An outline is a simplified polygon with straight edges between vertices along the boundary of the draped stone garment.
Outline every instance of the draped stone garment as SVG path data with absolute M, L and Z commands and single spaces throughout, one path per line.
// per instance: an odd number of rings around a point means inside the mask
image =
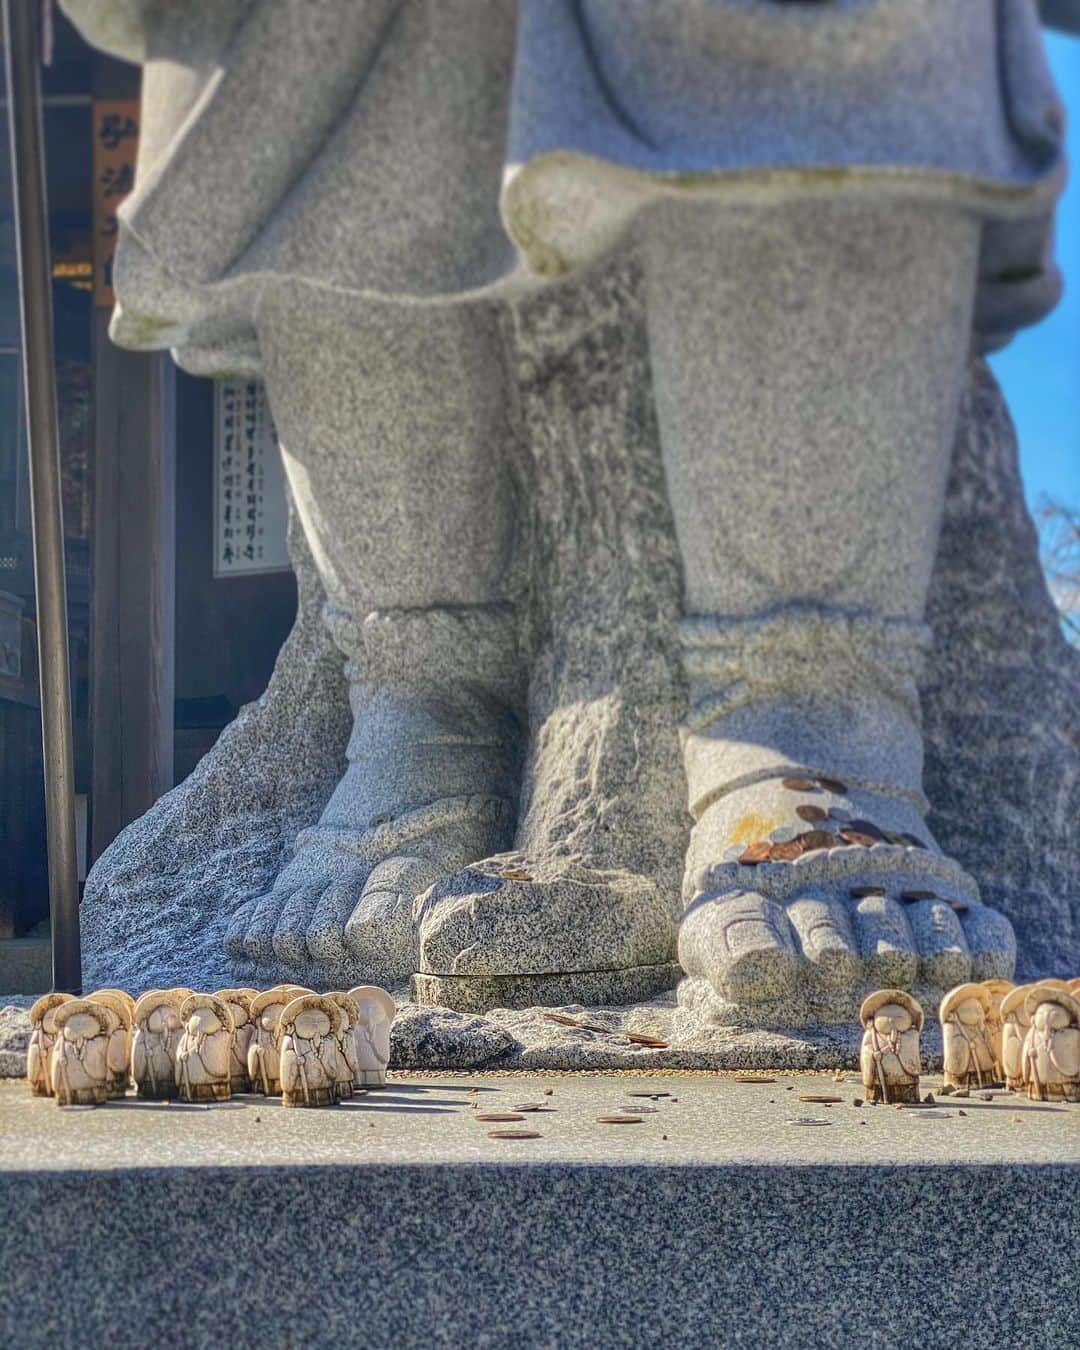
M 1053 206 L 1063 183 L 1063 112 L 1045 61 L 1036 6 L 1027 0 L 833 0 L 828 4 L 769 0 L 522 0 L 504 212 L 511 233 L 534 267 L 550 274 L 583 264 L 612 245 L 641 207 L 663 195 L 753 203 L 784 193 L 862 194 L 951 201 L 982 216 L 985 222 L 975 325 L 983 348 L 1002 344 L 1018 327 L 1039 320 L 1057 301 L 1062 283 L 1051 256 Z M 1080 16 L 1078 0 L 1059 0 L 1057 17 Z
M 1047 68 L 1033 0 L 831 0 L 829 4 L 767 0 L 355 0 L 62 0 L 90 40 L 144 65 L 144 118 L 136 190 L 122 207 L 115 338 L 125 346 L 178 347 L 184 364 L 204 373 L 259 366 L 253 315 L 267 280 L 290 275 L 323 286 L 431 299 L 487 287 L 512 273 L 515 258 L 498 219 L 498 181 L 506 161 L 505 226 L 535 272 L 553 275 L 587 263 L 615 245 L 643 206 L 667 194 L 758 203 L 791 192 L 871 194 L 953 202 L 985 220 L 975 323 L 980 347 L 995 347 L 1054 306 L 1062 284 L 1051 254 L 1053 208 L 1063 182 L 1062 111 Z M 1056 0 L 1054 18 L 1061 23 L 1080 15 L 1080 0 Z

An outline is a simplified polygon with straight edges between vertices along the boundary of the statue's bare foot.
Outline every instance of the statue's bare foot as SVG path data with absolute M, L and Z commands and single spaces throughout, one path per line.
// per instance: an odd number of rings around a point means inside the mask
M 671 900 L 654 880 L 630 871 L 599 869 L 556 856 L 533 858 L 520 851 L 493 856 L 461 873 L 443 878 L 418 899 L 414 915 L 420 963 L 413 987 L 416 1000 L 467 1010 L 566 1003 L 620 1003 L 648 997 L 672 985 L 677 977 Z
M 771 778 L 725 794 L 708 807 L 693 830 L 686 874 L 687 907 L 680 927 L 679 957 L 687 976 L 680 1000 L 706 1007 L 716 1020 L 778 1026 L 849 1022 L 868 987 L 916 988 L 931 1008 L 942 991 L 965 980 L 1012 975 L 1016 944 L 1009 920 L 979 902 L 974 881 L 936 846 L 914 802 L 865 790 L 830 779 L 796 775 Z
M 226 951 L 238 963 L 252 963 L 261 974 L 283 973 L 317 983 L 389 983 L 406 977 L 413 970 L 411 917 L 414 898 L 443 876 L 507 845 L 515 825 L 514 785 L 517 757 L 517 722 L 511 713 L 492 707 L 439 705 L 438 701 L 406 699 L 384 691 L 355 728 L 346 772 L 316 826 L 299 835 L 294 856 L 268 892 L 236 912 L 225 938 Z

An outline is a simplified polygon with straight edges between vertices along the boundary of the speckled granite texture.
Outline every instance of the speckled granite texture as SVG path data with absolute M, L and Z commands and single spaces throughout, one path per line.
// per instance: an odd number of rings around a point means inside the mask
M 22 1347 L 161 1346 L 567 1346 L 700 1345 L 761 1347 L 1032 1346 L 1071 1350 L 1080 1335 L 1075 1252 L 1080 1239 L 1075 1112 L 1007 1100 L 965 1103 L 967 1113 L 852 1109 L 859 1085 L 806 1079 L 751 1086 L 710 1079 L 478 1077 L 391 1082 L 386 1090 L 326 1112 L 288 1112 L 251 1098 L 207 1111 L 126 1103 L 70 1114 L 13 1086 L 0 1091 L 0 1117 L 7 1146 L 0 1160 L 0 1344 Z M 491 1141 L 471 1104 L 478 1096 L 486 1111 L 540 1098 L 546 1109 L 526 1117 L 539 1139 Z M 659 1091 L 637 1126 L 605 1126 L 596 1121 L 634 1091 Z M 842 1100 L 832 1106 L 797 1102 L 825 1087 Z M 787 1122 L 804 1114 L 831 1122 L 828 1128 L 799 1128 Z

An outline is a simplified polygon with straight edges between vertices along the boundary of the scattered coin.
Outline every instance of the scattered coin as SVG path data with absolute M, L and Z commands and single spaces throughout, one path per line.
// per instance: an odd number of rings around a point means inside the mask
M 475 1119 L 478 1121 L 488 1123 L 521 1121 L 523 1118 L 520 1114 L 508 1112 L 495 1112 L 491 1113 L 481 1113 L 476 1115 Z
M 740 1084 L 771 1084 L 776 1082 L 774 1077 L 747 1075 L 741 1075 L 734 1078 L 734 1082 Z
M 801 846 L 803 852 L 809 852 L 824 848 L 830 848 L 836 842 L 831 834 L 822 830 L 811 830 L 800 835 L 797 841 Z
M 817 781 L 819 786 L 826 791 L 839 795 L 843 795 L 847 793 L 848 789 L 846 784 L 839 780 L 819 777 Z
M 804 850 L 801 840 L 797 839 L 789 842 L 772 845 L 770 849 L 769 860 L 776 861 L 791 862 L 801 856 Z
M 913 902 L 936 899 L 936 892 L 927 890 L 908 890 L 901 893 L 900 900 L 907 902 Z
M 823 807 L 813 804 L 800 804 L 796 809 L 796 815 L 802 820 L 809 822 L 816 822 L 828 819 L 829 812 Z
M 880 840 L 884 837 L 881 829 L 871 821 L 861 818 L 856 818 L 851 821 L 852 829 Z
M 857 899 L 872 897 L 880 897 L 885 896 L 886 892 L 884 887 L 878 886 L 858 886 L 850 889 L 849 893 L 852 898 Z
M 524 1140 L 541 1138 L 543 1136 L 539 1132 L 530 1130 L 496 1130 L 488 1132 L 487 1137 L 494 1139 Z
M 574 1027 L 581 1027 L 582 1024 L 576 1019 L 562 1014 L 548 1012 L 544 1014 L 545 1019 L 563 1025 Z
M 808 1103 L 821 1104 L 827 1104 L 840 1103 L 844 1101 L 843 1096 L 823 1094 L 804 1094 L 799 1096 L 799 1101 Z
M 790 1125 L 803 1126 L 825 1126 L 830 1125 L 834 1122 L 825 1119 L 809 1117 L 798 1117 L 785 1122 Z
M 806 792 L 815 790 L 815 785 L 811 780 L 802 778 L 792 778 L 783 778 L 782 786 L 786 789 L 795 791 Z
M 627 1038 L 631 1044 L 639 1045 L 648 1048 L 668 1048 L 669 1043 L 661 1039 L 640 1033 L 628 1033 Z
M 623 1124 L 642 1123 L 642 1117 L 637 1114 L 615 1114 L 598 1117 L 597 1123 L 616 1124 Z
M 616 1111 L 626 1114 L 655 1114 L 659 1112 L 659 1108 L 655 1106 L 634 1103 L 627 1105 L 618 1107 Z
M 846 827 L 840 831 L 840 837 L 845 843 L 868 848 L 879 842 L 877 837 L 867 834 L 852 827 Z
M 524 1103 L 514 1105 L 511 1109 L 515 1112 L 533 1112 L 548 1109 L 544 1103 Z M 479 1119 L 482 1117 L 476 1117 Z
M 653 1099 L 657 1099 L 671 1096 L 669 1092 L 650 1089 L 643 1089 L 641 1090 L 633 1090 L 627 1091 L 626 1095 L 633 1098 L 642 1097 Z
M 533 880 L 532 875 L 521 869 L 512 868 L 503 870 L 499 873 L 500 878 L 510 880 L 529 881 Z
M 773 846 L 766 841 L 759 841 L 748 846 L 739 858 L 739 862 L 743 864 L 755 864 L 769 860 Z

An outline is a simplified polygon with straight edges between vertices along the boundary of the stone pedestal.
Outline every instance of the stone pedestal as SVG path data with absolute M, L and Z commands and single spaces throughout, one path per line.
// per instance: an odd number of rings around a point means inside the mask
M 1041 1106 L 1000 1096 L 927 1111 L 853 1105 L 862 1084 L 822 1077 L 740 1085 L 731 1077 L 454 1076 L 392 1079 L 386 1090 L 328 1110 L 295 1112 L 253 1097 L 210 1108 L 124 1103 L 73 1113 L 28 1096 L 24 1084 L 0 1087 L 1 1342 L 26 1347 L 185 1345 L 432 1346 L 789 1345 L 1076 1345 L 1080 1330 L 1075 1284 L 1080 1107 Z M 545 1107 L 512 1126 L 481 1123 L 475 1116 L 534 1099 Z M 603 1125 L 596 1118 L 632 1104 L 643 1107 L 639 1124 Z M 526 1128 L 539 1139 L 491 1139 L 489 1130 Z M 802 1095 L 837 1095 L 834 1105 L 800 1102 Z M 788 1124 L 803 1115 L 828 1122 L 818 1126 Z

